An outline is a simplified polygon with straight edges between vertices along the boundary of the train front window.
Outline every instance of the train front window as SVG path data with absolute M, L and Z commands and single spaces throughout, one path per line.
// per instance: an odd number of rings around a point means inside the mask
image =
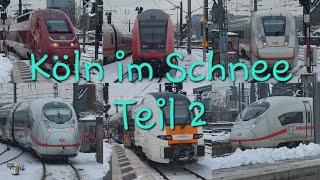
M 54 122 L 58 124 L 62 124 L 69 121 L 72 117 L 72 110 L 66 104 L 58 102 L 52 102 L 44 105 L 43 110 L 43 112 L 46 118 L 50 121 Z
M 193 114 L 189 111 L 187 107 L 183 106 L 175 106 L 174 110 L 174 114 L 175 126 L 180 125 L 190 125 L 191 121 L 191 118 L 193 118 Z M 170 106 L 166 106 L 162 108 L 162 109 L 164 113 L 165 119 L 165 124 L 166 126 L 170 126 Z
M 243 121 L 248 121 L 258 117 L 264 113 L 270 106 L 269 102 L 261 101 L 252 104 L 241 112 L 240 117 Z
M 266 18 L 262 18 L 263 26 L 265 34 L 265 36 L 285 36 L 286 26 L 286 18 L 284 17 L 264 17 Z
M 46 20 L 46 23 L 49 33 L 71 33 L 69 26 L 65 20 Z
M 141 36 L 140 37 L 141 43 L 141 47 L 144 49 L 165 49 L 167 33 L 167 22 L 163 21 L 163 22 L 142 21 L 144 22 L 140 22 L 140 32 Z

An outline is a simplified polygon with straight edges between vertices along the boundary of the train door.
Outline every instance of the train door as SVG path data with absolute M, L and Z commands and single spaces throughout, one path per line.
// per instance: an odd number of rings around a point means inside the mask
M 112 48 L 111 55 L 112 53 L 111 57 L 113 57 L 112 61 L 113 61 L 117 60 L 115 58 L 115 53 L 117 52 L 118 48 L 118 36 L 117 31 L 113 25 L 112 27 L 113 31 L 112 35 L 113 33 L 112 39 L 113 41 L 112 46 L 115 48 Z
M 124 133 L 124 144 L 128 145 L 126 146 L 131 146 L 131 142 L 134 137 L 135 124 L 134 121 L 135 120 L 129 119 L 128 126 L 128 131 L 127 129 Z
M 305 124 L 306 128 L 305 129 L 306 137 L 312 138 L 313 134 L 313 116 L 312 107 L 309 101 L 303 101 L 305 109 Z

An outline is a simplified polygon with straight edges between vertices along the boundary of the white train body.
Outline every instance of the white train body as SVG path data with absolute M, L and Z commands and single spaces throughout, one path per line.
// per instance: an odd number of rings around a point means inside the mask
M 144 98 L 137 105 L 133 106 L 129 117 L 133 117 L 129 122 L 129 131 L 124 131 L 123 136 L 124 144 L 133 148 L 136 152 L 141 153 L 146 156 L 149 160 L 160 163 L 169 163 L 172 161 L 178 161 L 183 159 L 187 159 L 195 161 L 203 160 L 205 153 L 205 148 L 202 127 L 192 127 L 191 122 L 195 115 L 195 111 L 189 111 L 188 108 L 191 103 L 188 98 L 182 95 L 170 93 L 150 93 Z M 144 130 L 138 127 L 133 118 L 136 117 L 137 112 L 143 108 L 150 108 L 153 113 L 151 120 L 147 122 L 147 125 L 153 121 L 157 123 L 151 130 Z M 175 99 L 175 130 L 170 129 L 169 120 L 169 98 L 172 97 Z M 160 130 L 160 123 L 159 114 L 160 110 L 164 110 L 165 126 L 163 130 Z M 163 108 L 159 108 L 156 101 L 160 98 L 164 98 L 168 104 Z M 120 123 L 122 116 L 117 115 L 111 120 L 115 122 Z M 142 115 L 146 118 L 146 114 Z
M 283 146 L 293 146 L 303 142 L 311 142 L 313 139 L 313 99 L 309 98 L 283 97 L 270 97 L 256 102 L 252 104 L 244 110 L 241 113 L 238 117 L 230 135 L 230 141 L 235 148 L 260 148 L 262 147 L 267 148 Z
M 80 147 L 80 137 L 78 129 L 78 121 L 74 110 L 72 106 L 58 99 L 47 99 L 26 100 L 26 101 L 19 103 L 0 107 L 0 133 L 2 139 L 11 141 L 17 143 L 25 148 L 30 149 L 41 157 L 48 158 L 67 158 L 76 156 Z
M 270 10 L 266 11 L 258 11 L 253 13 L 251 18 L 246 18 L 230 22 L 229 31 L 237 33 L 240 35 L 240 41 L 241 45 L 240 48 L 247 53 L 253 63 L 259 60 L 265 60 L 268 64 L 269 68 L 273 68 L 274 64 L 278 61 L 283 60 L 287 61 L 289 64 L 291 69 L 295 67 L 298 61 L 299 45 L 296 24 L 294 17 L 291 13 L 285 10 Z

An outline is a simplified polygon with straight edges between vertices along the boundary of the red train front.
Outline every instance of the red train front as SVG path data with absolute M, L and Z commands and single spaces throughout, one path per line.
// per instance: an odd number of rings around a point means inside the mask
M 165 61 L 168 55 L 174 52 L 174 33 L 173 24 L 171 19 L 169 15 L 162 11 L 157 9 L 152 9 L 144 12 L 138 15 L 136 20 L 134 24 L 133 35 L 132 53 L 133 63 L 139 65 L 146 62 L 152 65 L 154 69 L 159 71 L 165 67 L 166 69 L 166 63 Z
M 64 63 L 69 65 L 72 70 L 74 68 L 75 58 L 74 51 L 79 49 L 79 43 L 75 32 L 74 27 L 71 22 L 67 15 L 63 11 L 50 9 L 48 10 L 36 10 L 20 16 L 13 19 L 9 21 L 9 35 L 7 40 L 8 48 L 24 58 L 30 59 L 31 54 L 34 54 L 37 60 L 39 60 L 47 54 L 48 58 L 45 62 L 45 69 L 52 69 L 54 64 L 59 61 Z M 54 57 L 56 54 L 59 58 L 58 61 L 54 61 Z M 67 54 L 68 58 L 66 61 L 63 57 Z

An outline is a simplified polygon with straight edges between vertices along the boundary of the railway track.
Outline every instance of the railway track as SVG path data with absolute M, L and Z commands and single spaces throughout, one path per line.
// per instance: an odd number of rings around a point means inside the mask
M 8 146 L 6 143 L 6 148 L 2 153 L 1 151 L 0 155 L 2 155 L 8 151 L 10 150 L 9 144 Z
M 169 180 L 179 180 L 183 179 L 188 180 L 194 180 L 198 179 L 202 180 L 206 180 L 207 179 L 198 174 L 184 167 L 175 166 L 173 167 L 166 165 L 156 165 L 152 163 L 149 163 L 151 167 L 157 171 L 164 179 Z
M 56 179 L 71 179 L 71 177 L 75 180 L 81 180 L 81 177 L 78 171 L 74 165 L 68 161 L 60 162 L 45 162 L 44 160 L 40 160 L 42 164 L 43 170 L 42 176 L 41 180 Z M 63 176 L 64 178 L 60 177 Z
M 6 164 L 7 163 L 20 157 L 25 151 L 23 149 L 22 151 L 13 157 L 9 159 L 2 162 L 0 162 L 0 165 Z M 6 145 L 7 147 L 4 151 L 0 153 L 0 155 L 4 155 L 5 153 L 10 151 L 10 149 L 9 145 Z

